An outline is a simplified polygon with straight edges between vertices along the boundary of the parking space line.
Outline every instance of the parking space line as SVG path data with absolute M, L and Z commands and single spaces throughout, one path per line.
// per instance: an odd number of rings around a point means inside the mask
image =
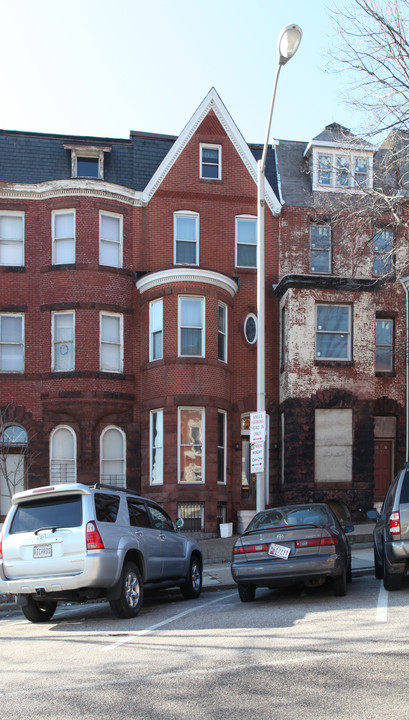
M 389 593 L 385 589 L 382 583 L 381 584 L 378 599 L 376 614 L 376 622 L 387 622 L 388 618 L 388 597 Z
M 122 640 L 111 644 L 102 649 L 103 652 L 108 652 L 129 642 L 138 637 L 140 637 L 156 630 L 157 628 L 162 627 L 175 621 L 193 612 L 196 612 L 208 607 L 208 606 L 218 602 L 223 601 L 227 598 L 238 594 L 234 592 L 215 599 L 206 603 L 203 603 L 199 606 L 195 605 L 184 611 L 170 617 L 162 621 L 137 632 L 131 634 Z

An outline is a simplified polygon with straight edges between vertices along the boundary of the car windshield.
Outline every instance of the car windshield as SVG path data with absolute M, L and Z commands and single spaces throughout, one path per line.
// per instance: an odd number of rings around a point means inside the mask
M 22 532 L 34 532 L 40 528 L 63 527 L 78 527 L 82 525 L 82 506 L 81 495 L 71 496 L 63 497 L 41 498 L 18 504 L 13 519 L 10 531 L 10 534 Z
M 329 523 L 330 519 L 325 507 L 309 506 L 275 508 L 258 513 L 252 520 L 247 528 L 247 531 L 262 530 L 262 529 L 304 525 L 325 525 Z

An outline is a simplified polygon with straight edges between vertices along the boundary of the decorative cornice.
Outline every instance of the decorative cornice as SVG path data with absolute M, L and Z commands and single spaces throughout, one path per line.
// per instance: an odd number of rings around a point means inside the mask
M 222 289 L 234 297 L 238 290 L 238 285 L 236 281 L 229 277 L 213 271 L 207 270 L 187 268 L 174 268 L 170 269 L 151 273 L 145 275 L 136 282 L 136 288 L 141 294 L 151 289 L 172 283 L 184 283 L 188 282 L 213 285 Z
M 141 206 L 148 201 L 143 192 L 133 190 L 124 186 L 114 184 L 99 180 L 75 178 L 71 179 L 48 181 L 34 184 L 12 183 L 0 183 L 0 199 L 6 199 L 43 200 L 57 197 L 74 196 L 82 196 L 97 197 L 116 201 L 133 206 Z

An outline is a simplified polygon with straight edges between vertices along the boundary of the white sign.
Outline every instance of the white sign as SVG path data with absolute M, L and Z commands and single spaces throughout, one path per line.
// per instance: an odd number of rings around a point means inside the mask
M 266 433 L 266 412 L 255 412 L 250 414 L 250 442 L 253 443 L 260 442 L 264 442 Z
M 257 442 L 251 443 L 251 456 L 250 471 L 253 473 L 260 473 L 264 472 L 264 441 Z

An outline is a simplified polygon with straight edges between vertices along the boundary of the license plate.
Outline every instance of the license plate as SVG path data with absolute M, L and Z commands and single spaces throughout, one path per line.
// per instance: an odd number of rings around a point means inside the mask
M 277 557 L 283 559 L 288 559 L 288 558 L 290 554 L 290 548 L 285 546 L 279 545 L 272 543 L 270 546 L 268 553 L 270 556 Z
M 46 544 L 44 545 L 38 545 L 33 547 L 33 558 L 38 558 L 51 557 L 52 555 L 52 545 L 50 544 Z

